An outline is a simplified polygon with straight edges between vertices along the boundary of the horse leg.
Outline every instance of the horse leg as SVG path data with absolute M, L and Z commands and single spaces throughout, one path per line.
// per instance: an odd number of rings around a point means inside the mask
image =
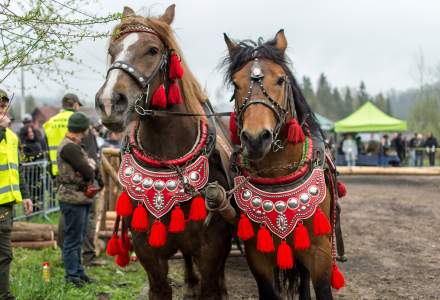
M 168 268 L 168 259 L 160 256 L 151 248 L 149 246 L 147 242 L 147 237 L 145 233 L 138 233 L 133 231 L 132 233 L 134 249 L 139 260 L 139 261 L 147 273 L 149 281 L 149 300 L 172 300 L 172 289 L 167 280 Z
M 298 269 L 300 278 L 300 282 L 298 290 L 299 294 L 299 300 L 309 300 L 311 299 L 310 286 L 310 273 L 300 261 L 296 261 L 296 268 Z
M 270 255 L 259 252 L 256 247 L 256 237 L 245 242 L 246 259 L 257 284 L 259 296 L 259 300 L 276 300 L 281 298 L 275 288 L 274 284 L 274 274 L 273 255 Z
M 185 279 L 186 289 L 183 300 L 184 299 L 188 300 L 192 299 L 196 299 L 197 295 L 197 293 L 196 289 L 199 282 L 199 279 L 196 274 L 194 270 L 194 267 L 192 257 L 189 255 L 185 255 L 184 253 L 183 258 L 184 256 L 185 272 Z
M 339 202 L 337 202 L 336 209 L 336 219 L 335 230 L 336 238 L 337 252 L 338 256 L 337 257 L 338 261 L 344 262 L 347 261 L 347 257 L 345 255 L 345 250 L 342 232 L 340 218 L 341 208 L 339 204 Z

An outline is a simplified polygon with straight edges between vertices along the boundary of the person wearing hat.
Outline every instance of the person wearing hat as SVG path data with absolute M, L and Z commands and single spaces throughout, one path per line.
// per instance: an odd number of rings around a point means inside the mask
M 69 117 L 67 125 L 67 133 L 58 148 L 58 177 L 59 187 L 57 196 L 64 221 L 64 238 L 62 248 L 62 252 L 64 263 L 66 281 L 72 283 L 77 287 L 81 287 L 86 283 L 93 281 L 85 274 L 81 258 L 81 251 L 84 240 L 86 236 L 88 217 L 90 207 L 93 202 L 93 195 L 87 194 L 88 187 L 95 181 L 95 172 L 97 168 L 95 161 L 89 158 L 86 151 L 82 148 L 82 140 L 87 136 L 90 124 L 88 117 L 84 113 L 76 112 Z
M 26 214 L 28 215 L 32 213 L 32 202 L 29 198 L 29 192 L 23 174 L 20 169 L 19 154 L 19 139 L 9 128 L 10 120 L 7 114 L 10 99 L 5 91 L 0 89 L 0 299 L 15 299 L 11 294 L 9 290 L 9 277 L 10 265 L 12 260 L 11 237 L 13 214 L 13 204 L 22 203 Z
M 44 129 L 47 141 L 49 153 L 49 157 L 51 162 L 51 171 L 53 176 L 58 176 L 57 157 L 57 149 L 64 137 L 67 131 L 67 123 L 70 116 L 80 108 L 82 104 L 79 100 L 77 95 L 69 93 L 63 97 L 62 102 L 62 110 L 42 125 Z

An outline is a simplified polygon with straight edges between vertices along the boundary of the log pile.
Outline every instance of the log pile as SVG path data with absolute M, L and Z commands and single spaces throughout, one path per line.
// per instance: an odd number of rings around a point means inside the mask
M 22 222 L 14 222 L 12 231 L 11 236 L 12 246 L 33 249 L 38 249 L 50 247 L 55 248 L 57 247 L 56 241 L 57 229 L 57 225 L 47 224 L 41 224 Z

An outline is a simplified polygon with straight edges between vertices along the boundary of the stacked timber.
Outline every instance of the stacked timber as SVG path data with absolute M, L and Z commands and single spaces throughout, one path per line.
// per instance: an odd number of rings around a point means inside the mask
M 50 247 L 55 248 L 57 247 L 56 240 L 57 229 L 57 225 L 45 224 L 41 224 L 22 222 L 14 222 L 13 227 L 11 234 L 12 247 L 18 247 L 34 249 L 38 249 Z

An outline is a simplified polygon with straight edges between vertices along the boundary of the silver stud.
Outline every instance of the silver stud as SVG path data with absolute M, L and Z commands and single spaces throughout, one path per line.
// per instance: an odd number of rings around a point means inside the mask
M 127 167 L 124 171 L 124 175 L 127 177 L 131 176 L 134 172 L 134 168 L 132 167 Z
M 285 202 L 281 201 L 277 201 L 275 204 L 275 208 L 279 213 L 280 211 L 280 213 L 285 211 L 287 206 Z
M 175 190 L 177 187 L 177 182 L 174 180 L 168 180 L 166 184 L 167 189 L 171 191 Z
M 144 82 L 144 78 L 140 77 L 137 79 L 141 82 Z
M 316 186 L 312 186 L 309 188 L 309 192 L 312 196 L 316 196 L 318 193 L 318 188 Z
M 253 198 L 251 202 L 254 207 L 257 208 L 261 206 L 262 201 L 260 197 L 257 197 Z
M 271 211 L 272 209 L 273 211 L 274 204 L 270 201 L 264 201 L 263 204 L 263 209 L 267 212 Z
M 129 66 L 128 71 L 131 73 L 135 72 L 134 71 L 134 69 L 130 67 Z
M 281 231 L 285 231 L 286 230 L 288 226 L 288 222 L 286 216 L 283 214 L 279 214 L 276 221 L 277 222 L 277 226 Z
M 307 209 L 305 205 L 302 205 L 301 207 L 301 211 L 305 211 Z
M 303 193 L 303 194 L 300 195 L 300 199 L 302 203 L 306 204 L 309 200 L 310 198 L 308 194 Z
M 143 180 L 142 185 L 143 187 L 147 189 L 151 188 L 152 184 L 153 186 L 153 180 L 151 178 L 147 178 Z
M 137 184 L 141 182 L 142 178 L 142 176 L 138 173 L 136 173 L 133 177 L 133 179 L 132 177 L 133 182 Z
M 288 208 L 295 209 L 298 207 L 299 203 L 297 198 L 289 198 L 287 202 L 287 205 L 290 207 Z
M 115 67 L 119 67 L 120 65 L 120 63 L 115 63 L 114 65 Z
M 165 184 L 164 181 L 160 180 L 154 182 L 154 186 L 156 190 L 161 191 L 165 188 Z
M 248 200 L 250 199 L 252 195 L 251 191 L 247 190 L 245 190 L 244 192 L 243 190 L 242 196 L 244 200 Z
M 197 181 L 200 177 L 199 173 L 195 171 L 193 171 L 190 173 L 190 177 L 191 181 Z
M 122 63 L 122 68 L 125 69 L 127 69 L 127 65 L 123 64 Z
M 154 197 L 153 198 L 153 205 L 154 205 L 156 209 L 162 209 L 165 203 L 165 201 L 164 197 L 162 193 L 156 193 Z
M 142 189 L 140 187 L 136 187 L 135 190 L 137 192 L 142 192 Z

